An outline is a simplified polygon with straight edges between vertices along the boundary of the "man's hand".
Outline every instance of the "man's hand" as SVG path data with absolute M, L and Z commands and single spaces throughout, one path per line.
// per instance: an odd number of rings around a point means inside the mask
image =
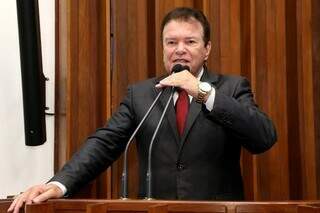
M 63 196 L 63 193 L 59 187 L 53 184 L 40 184 L 42 185 L 37 185 L 30 188 L 22 194 L 18 195 L 10 206 L 8 210 L 8 212 L 18 213 L 20 208 L 25 204 L 38 203 L 45 201 L 51 198 L 59 198 Z
M 187 93 L 195 98 L 197 98 L 198 94 L 198 86 L 199 82 L 197 78 L 188 71 L 181 71 L 183 72 L 174 73 L 160 81 L 159 84 L 156 85 L 156 88 L 162 88 L 168 86 L 172 86 L 180 88 L 185 90 Z

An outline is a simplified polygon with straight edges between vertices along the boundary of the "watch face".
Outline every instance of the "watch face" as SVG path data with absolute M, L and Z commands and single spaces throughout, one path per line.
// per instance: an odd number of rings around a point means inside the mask
M 210 84 L 206 82 L 202 82 L 199 84 L 199 88 L 203 91 L 206 92 L 210 92 L 212 88 Z

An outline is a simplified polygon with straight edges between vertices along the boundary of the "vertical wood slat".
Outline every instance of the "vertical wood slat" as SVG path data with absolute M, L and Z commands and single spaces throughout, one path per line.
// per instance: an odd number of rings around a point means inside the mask
M 99 123 L 103 124 L 107 121 L 105 120 L 111 116 L 111 87 L 111 76 L 110 63 L 111 65 L 110 54 L 110 33 L 110 1 L 98 1 L 96 7 L 100 9 L 97 11 L 98 19 L 98 35 L 97 42 L 99 47 L 98 50 L 98 68 L 99 78 L 103 83 L 98 83 L 97 88 L 101 93 L 101 103 L 102 104 L 98 105 L 99 109 L 98 112 L 101 112 L 101 116 L 97 118 Z M 112 189 L 111 187 L 112 183 L 111 172 L 110 168 L 100 175 L 97 179 L 96 187 L 97 189 L 97 197 L 102 198 L 111 199 L 112 195 Z
M 220 0 L 203 0 L 201 5 L 199 4 L 197 5 L 197 9 L 202 10 L 207 17 L 210 24 L 211 30 L 211 55 L 209 59 L 208 58 L 207 66 L 211 69 L 217 72 L 217 71 L 221 70 L 221 45 L 220 38 L 221 40 L 220 29 L 221 24 L 220 13 Z M 195 1 L 199 3 L 201 1 Z
M 230 40 L 231 36 L 230 31 L 230 1 L 232 0 L 228 0 L 224 1 L 220 1 L 220 9 L 219 7 L 220 13 L 220 26 L 221 26 L 219 30 L 220 36 L 220 58 L 221 64 L 220 71 L 218 72 L 226 73 L 230 71 L 231 69 L 232 62 L 230 58 L 231 54 Z
M 312 55 L 312 31 L 311 24 L 312 0 L 306 0 L 302 1 L 298 0 L 297 12 L 298 20 L 298 58 L 299 56 L 298 65 L 298 97 L 299 101 L 300 141 L 300 147 L 302 158 L 302 193 L 304 199 L 311 199 L 317 196 L 316 162 L 315 149 L 316 151 L 315 136 L 314 107 L 313 98 L 314 98 L 313 91 Z
M 297 60 L 297 20 L 291 17 L 297 17 L 297 6 L 296 1 L 286 1 L 286 49 L 287 61 L 290 63 L 287 63 L 287 89 L 288 87 L 287 93 L 288 123 L 288 141 L 290 141 L 290 146 L 288 147 L 289 153 L 289 171 L 290 199 L 299 199 L 302 194 L 301 177 L 302 165 L 296 162 L 301 162 L 301 157 L 299 139 L 299 117 L 298 100 L 297 96 L 298 92 Z
M 111 9 L 110 1 L 107 1 L 106 4 L 106 14 L 105 12 L 106 20 L 105 24 L 106 28 L 106 68 L 107 76 L 106 74 L 107 81 L 106 88 L 107 96 L 106 98 L 107 100 L 105 108 L 107 113 L 107 118 L 109 118 L 110 117 L 112 112 L 111 111 L 112 101 L 111 96 L 112 98 L 111 87 L 112 82 L 111 75 L 111 63 L 112 65 L 111 56 L 111 11 L 110 13 Z M 110 167 L 110 172 L 108 172 L 107 176 L 107 180 L 106 184 L 107 190 L 104 190 L 107 194 L 107 199 L 111 199 L 112 197 L 112 187 L 111 189 L 112 183 L 111 169 Z M 103 190 L 100 192 L 103 193 Z
M 254 37 L 255 39 L 254 32 L 254 23 L 250 20 L 254 20 L 253 16 L 254 16 L 254 1 L 241 1 L 239 10 L 240 12 L 240 35 L 239 37 L 240 41 L 239 43 L 240 47 L 239 51 L 240 57 L 240 63 L 239 61 L 241 71 L 241 75 L 245 76 L 248 79 L 252 82 L 255 82 L 250 78 L 254 75 L 254 71 L 252 63 L 255 59 L 255 54 L 253 50 L 252 45 L 254 48 Z M 247 151 L 243 149 L 241 155 L 241 162 L 242 174 L 244 181 L 244 188 L 245 196 L 247 200 L 254 200 L 255 190 L 257 188 L 255 170 L 255 158 Z M 253 93 L 255 90 L 254 85 L 252 83 L 252 87 Z
M 287 109 L 285 96 L 287 96 L 286 67 L 286 56 L 285 51 L 286 47 L 284 38 L 285 32 L 285 0 L 279 1 L 266 1 L 267 9 L 267 57 L 268 63 L 267 67 L 268 89 L 270 100 L 267 104 L 269 114 L 274 121 L 278 131 L 278 139 L 279 141 L 275 148 L 269 153 L 268 168 L 267 173 L 269 176 L 260 176 L 268 186 L 269 193 L 261 198 L 266 199 L 276 198 L 274 199 L 289 199 L 288 160 L 287 118 Z M 266 163 L 262 162 L 261 167 Z M 270 179 L 270 173 L 273 177 Z M 261 187 L 262 192 L 265 190 Z
M 230 34 L 229 36 L 230 40 L 230 44 L 231 56 L 230 54 L 231 60 L 231 70 L 228 72 L 231 74 L 236 74 L 240 75 L 241 73 L 241 50 L 240 50 L 242 42 L 241 37 L 241 25 L 240 20 L 241 22 L 240 13 L 240 0 L 232 0 L 230 3 L 230 24 L 229 22 L 230 28 Z
M 257 57 L 256 50 L 256 43 L 257 39 L 256 34 L 256 7 L 255 0 L 250 0 L 250 36 L 250 67 L 250 78 L 253 92 L 255 95 L 256 87 L 256 83 L 257 82 L 252 79 L 256 79 L 256 71 L 257 73 L 256 67 L 257 69 L 256 62 L 256 55 Z M 248 184 L 243 184 L 246 186 L 250 185 L 250 180 L 252 184 L 251 188 L 253 190 L 248 192 L 247 190 L 247 195 L 249 194 L 250 198 L 254 200 L 257 200 L 258 195 L 258 191 L 257 170 L 257 161 L 256 157 L 252 157 L 252 162 L 248 161 L 248 165 L 249 163 L 251 167 L 252 165 L 252 177 L 251 177 L 247 179 L 249 181 L 243 181 Z M 253 193 L 253 195 L 251 194 L 250 193 Z M 242 168 L 244 167 L 243 165 Z
M 266 18 L 265 1 L 255 1 L 254 6 L 255 22 L 254 20 L 255 25 L 251 24 L 254 29 L 255 41 L 260 41 L 255 43 L 254 55 L 255 57 L 255 67 L 253 67 L 252 72 L 253 76 L 252 81 L 254 83 L 255 87 L 254 87 L 256 95 L 256 100 L 259 106 L 262 107 L 265 105 L 263 101 L 265 100 L 269 100 L 270 97 L 268 95 L 264 79 L 267 79 L 266 76 L 267 71 L 266 66 L 266 52 L 267 47 L 266 42 L 266 26 L 265 28 Z M 258 186 L 262 185 L 260 177 L 261 175 L 261 168 L 259 164 L 258 160 L 256 160 L 255 175 L 255 179 Z M 260 187 L 257 187 L 254 192 L 254 199 L 257 200 L 261 199 L 261 191 Z M 259 96 L 259 93 L 265 95 L 263 96 Z M 254 82 L 260 82 L 258 84 Z
M 313 68 L 312 66 L 313 72 L 313 80 L 312 85 L 313 83 L 314 99 L 314 111 L 315 133 L 315 141 L 316 151 L 315 149 L 316 157 L 316 167 L 317 173 L 316 171 L 317 189 L 317 197 L 320 197 L 320 180 L 319 182 L 320 174 L 320 118 L 320 81 L 319 83 L 320 75 L 320 56 L 319 58 L 320 52 L 320 22 L 317 20 L 320 20 L 320 1 L 312 0 L 312 58 Z
M 55 148 L 54 159 L 54 171 L 57 172 L 63 165 L 66 161 L 66 152 L 65 152 L 67 144 L 66 137 L 66 99 L 65 101 L 66 93 L 66 84 L 62 83 L 66 81 L 66 69 L 67 49 L 66 40 L 67 18 L 67 11 L 66 1 L 62 2 L 56 0 L 56 30 L 55 34 L 56 38 L 56 57 L 55 87 L 55 115 L 56 113 L 55 122 L 55 143 L 54 150 Z

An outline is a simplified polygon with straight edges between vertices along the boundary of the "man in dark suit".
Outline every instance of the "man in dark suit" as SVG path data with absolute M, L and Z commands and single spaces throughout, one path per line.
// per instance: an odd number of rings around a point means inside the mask
M 152 154 L 153 183 L 152 187 L 153 197 L 161 199 L 225 200 L 243 200 L 243 188 L 239 162 L 241 146 L 253 153 L 260 153 L 269 149 L 276 142 L 276 132 L 271 120 L 256 106 L 248 81 L 241 77 L 220 75 L 207 70 L 205 62 L 209 56 L 211 48 L 209 23 L 202 12 L 188 8 L 178 8 L 167 14 L 163 21 L 161 30 L 162 34 L 164 66 L 169 75 L 159 78 L 154 78 L 129 86 L 128 91 L 118 110 L 108 122 L 106 126 L 97 130 L 95 134 L 91 135 L 83 146 L 63 168 L 51 179 L 49 183 L 32 187 L 16 199 L 9 209 L 17 211 L 24 203 L 40 202 L 50 198 L 57 198 L 73 192 L 82 185 L 93 179 L 115 161 L 123 151 L 130 136 L 159 92 L 165 90 L 160 100 L 136 137 L 140 166 L 140 186 L 139 195 L 143 198 L 146 194 L 146 176 L 148 152 L 150 141 L 170 93 L 170 86 L 177 88 L 170 103 L 168 111 L 158 133 Z M 171 71 L 178 63 L 191 69 L 171 74 Z

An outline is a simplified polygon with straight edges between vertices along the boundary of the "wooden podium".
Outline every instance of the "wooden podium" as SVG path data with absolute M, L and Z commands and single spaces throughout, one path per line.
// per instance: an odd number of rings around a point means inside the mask
M 54 199 L 44 203 L 27 205 L 21 212 L 30 213 L 56 213 L 54 212 L 63 213 L 169 213 L 181 213 L 185 212 L 190 213 L 265 213 L 320 213 L 320 201 L 299 201 L 277 202 L 226 202 L 192 201 L 176 201 L 154 200 L 149 201 L 145 200 L 104 200 L 70 199 Z M 6 212 L 12 200 L 2 200 L 0 203 L 0 212 Z

